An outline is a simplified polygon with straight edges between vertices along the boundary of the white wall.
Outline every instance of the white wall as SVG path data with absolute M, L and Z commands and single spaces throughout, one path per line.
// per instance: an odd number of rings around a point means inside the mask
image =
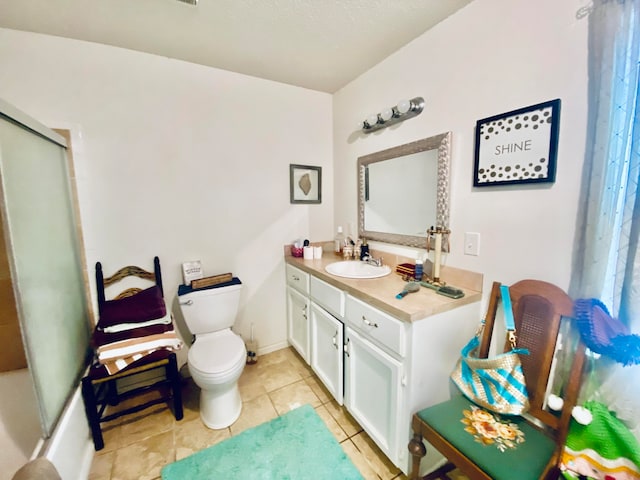
M 123 265 L 138 264 L 151 268 L 154 254 L 161 258 L 166 299 L 173 303 L 181 277 L 181 262 L 201 259 L 206 276 L 231 271 L 244 282 L 238 328 L 246 336 L 254 322 L 256 336 L 261 348 L 285 346 L 286 338 L 283 245 L 300 236 L 316 240 L 332 238 L 333 223 L 331 95 L 129 50 L 0 28 L 0 97 L 48 126 L 71 128 L 86 249 L 92 284 L 95 261 L 102 261 L 107 276 Z M 289 167 L 291 163 L 322 166 L 324 179 L 321 205 L 290 205 L 289 200 Z
M 574 13 L 584 2 L 580 0 L 557 1 L 553 0 L 477 0 L 388 58 L 334 95 L 335 225 L 357 225 L 356 163 L 359 156 L 448 131 L 453 132 L 451 194 L 451 252 L 445 260 L 448 265 L 484 273 L 486 293 L 493 280 L 509 283 L 526 278 L 543 279 L 568 289 L 580 178 L 584 153 L 587 106 L 587 20 L 577 20 Z M 556 98 L 562 100 L 556 182 L 542 186 L 473 188 L 474 132 L 476 120 Z M 358 123 L 371 114 L 396 104 L 399 99 L 423 96 L 426 101 L 425 112 L 397 126 L 366 135 L 356 132 Z M 480 232 L 480 257 L 463 255 L 464 232 Z

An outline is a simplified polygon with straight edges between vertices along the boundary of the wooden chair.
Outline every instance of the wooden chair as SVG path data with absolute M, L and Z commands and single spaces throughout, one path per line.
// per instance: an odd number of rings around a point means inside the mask
M 169 348 L 159 348 L 149 353 L 137 354 L 124 360 L 125 366 L 112 367 L 99 361 L 97 352 L 102 345 L 113 345 L 112 341 L 132 338 L 138 341 L 171 334 L 176 338 L 170 315 L 164 304 L 161 273 L 159 258 L 154 257 L 154 273 L 135 266 L 124 267 L 104 280 L 101 262 L 96 263 L 96 285 L 100 318 L 91 340 L 96 353 L 88 373 L 82 380 L 82 392 L 87 416 L 96 451 L 102 449 L 104 445 L 101 424 L 129 414 L 136 413 L 154 405 L 173 400 L 173 410 L 176 420 L 181 420 L 183 416 L 181 381 L 175 353 Z M 150 289 L 131 287 L 124 290 L 111 301 L 106 299 L 105 289 L 131 276 L 154 284 Z M 158 308 L 164 308 L 166 320 L 158 325 L 136 324 L 139 318 L 154 317 Z M 126 399 L 131 406 L 123 409 L 110 409 Z M 147 395 L 141 396 L 151 391 L 158 391 L 159 395 L 149 400 Z M 122 387 L 117 384 L 124 381 L 134 386 Z M 107 332 L 109 326 L 116 326 L 115 333 Z M 138 375 L 138 382 L 124 380 Z M 141 375 L 156 370 L 160 371 L 161 375 L 156 373 Z M 115 319 L 112 323 L 106 321 L 107 317 Z M 128 330 L 120 330 L 124 324 Z M 115 374 L 112 368 L 120 368 Z
M 558 468 L 571 417 L 571 411 L 577 400 L 585 358 L 585 347 L 576 334 L 573 346 L 567 337 L 562 340 L 564 349 L 576 347 L 563 392 L 564 405 L 560 413 L 550 411 L 545 408 L 545 399 L 562 316 L 570 320 L 573 315 L 573 302 L 561 289 L 548 283 L 534 280 L 523 280 L 511 286 L 510 290 L 516 327 L 517 347 L 529 349 L 530 355 L 520 355 L 531 406 L 529 412 L 522 416 L 496 416 L 515 425 L 524 435 L 524 442 L 518 443 L 523 437 L 513 437 L 514 430 L 507 431 L 506 437 L 498 436 L 493 441 L 479 435 L 477 428 L 493 428 L 496 424 L 472 423 L 469 419 L 473 403 L 461 395 L 455 395 L 450 400 L 424 409 L 414 414 L 412 424 L 414 435 L 408 447 L 413 457 L 411 479 L 419 479 L 420 459 L 426 454 L 423 438 L 451 462 L 426 476 L 424 480 L 447 479 L 446 473 L 456 467 L 471 480 L 531 480 L 558 478 Z M 500 294 L 500 283 L 494 282 L 490 297 L 485 327 L 479 350 L 480 356 L 486 358 L 489 351 Z M 508 339 L 505 340 L 504 352 L 511 349 Z M 500 443 L 504 437 L 508 440 L 504 444 Z

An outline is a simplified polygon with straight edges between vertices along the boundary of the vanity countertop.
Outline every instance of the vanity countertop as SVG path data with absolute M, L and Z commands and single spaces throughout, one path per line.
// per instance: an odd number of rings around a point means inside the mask
M 336 276 L 326 272 L 325 267 L 329 264 L 342 259 L 332 253 L 326 253 L 321 259 L 307 260 L 285 254 L 285 262 L 302 270 L 391 315 L 396 318 L 408 322 L 412 322 L 468 304 L 482 300 L 482 276 L 476 273 L 457 270 L 456 282 L 451 281 L 452 285 L 461 289 L 465 292 L 465 296 L 459 299 L 454 299 L 438 294 L 434 290 L 424 287 L 415 293 L 410 293 L 400 300 L 394 297 L 402 291 L 406 283 L 399 275 L 394 272 L 384 277 L 372 279 L 354 279 Z M 385 262 L 394 269 L 396 264 Z M 448 280 L 443 271 L 442 279 Z M 477 290 L 468 287 L 472 284 Z

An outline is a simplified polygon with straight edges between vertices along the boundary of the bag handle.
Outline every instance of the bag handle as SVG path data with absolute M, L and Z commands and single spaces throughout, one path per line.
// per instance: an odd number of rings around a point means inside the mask
M 516 332 L 511 300 L 508 286 L 501 284 L 500 287 L 501 294 L 504 313 L 504 317 L 505 325 L 510 343 L 513 349 L 517 348 L 516 347 L 516 337 L 515 332 Z
M 504 313 L 504 320 L 508 338 L 513 350 L 516 350 L 516 331 L 511 299 L 508 286 L 501 284 L 500 287 L 500 291 Z M 485 327 L 486 319 L 483 318 L 477 331 L 476 332 L 475 337 L 479 339 L 481 336 Z

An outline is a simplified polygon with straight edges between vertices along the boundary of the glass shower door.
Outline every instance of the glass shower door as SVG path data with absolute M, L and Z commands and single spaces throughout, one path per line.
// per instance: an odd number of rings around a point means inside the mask
M 79 378 L 86 366 L 90 334 L 84 283 L 64 140 L 53 132 L 36 133 L 24 125 L 0 112 L 0 170 L 2 210 L 6 243 L 18 313 L 30 371 L 34 381 L 44 437 L 49 437 L 70 396 L 77 387 Z

